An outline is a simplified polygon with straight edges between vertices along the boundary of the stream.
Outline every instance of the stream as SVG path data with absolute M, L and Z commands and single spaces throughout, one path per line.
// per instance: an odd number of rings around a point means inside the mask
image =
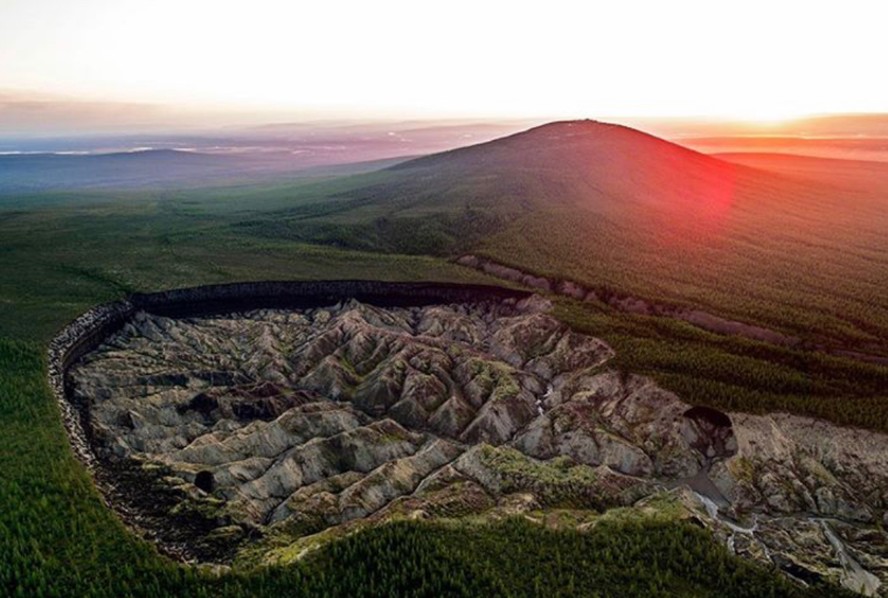
M 865 596 L 876 596 L 882 584 L 878 577 L 865 569 L 860 564 L 848 551 L 843 541 L 834 531 L 827 520 L 820 518 L 808 519 L 819 524 L 825 536 L 832 547 L 843 570 L 842 583 L 847 589 L 860 593 Z M 771 553 L 766 544 L 756 537 L 756 532 L 759 528 L 758 515 L 754 515 L 752 526 L 746 527 L 741 526 L 723 517 L 719 513 L 720 509 L 717 503 L 707 496 L 695 491 L 695 496 L 700 500 L 709 516 L 732 531 L 727 542 L 729 550 L 735 554 L 735 538 L 737 534 L 747 535 L 755 538 L 762 547 L 768 560 L 772 561 Z

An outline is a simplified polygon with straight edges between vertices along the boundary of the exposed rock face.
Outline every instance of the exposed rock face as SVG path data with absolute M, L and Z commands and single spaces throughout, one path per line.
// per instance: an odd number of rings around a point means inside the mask
M 681 320 L 699 328 L 719 334 L 743 337 L 771 344 L 794 347 L 798 349 L 819 351 L 867 362 L 888 365 L 888 356 L 863 353 L 834 340 L 829 344 L 804 342 L 800 337 L 749 323 L 725 318 L 703 310 L 652 301 L 639 297 L 617 293 L 605 288 L 590 288 L 570 280 L 542 277 L 505 265 L 484 257 L 467 254 L 456 259 L 457 264 L 484 272 L 489 275 L 548 293 L 554 293 L 587 302 L 602 302 L 615 309 L 629 313 L 671 318 Z
M 734 458 L 715 465 L 710 473 L 711 480 L 725 498 L 720 512 L 734 521 L 722 520 L 718 524 L 738 553 L 773 562 L 797 578 L 812 580 L 823 579 L 840 582 L 849 589 L 871 595 L 888 595 L 888 535 L 885 531 L 885 518 L 888 513 L 888 436 L 850 428 L 842 428 L 815 419 L 782 414 L 763 416 L 732 414 L 739 452 Z M 735 525 L 738 520 L 748 521 L 746 528 Z
M 547 292 L 552 292 L 583 301 L 601 301 L 616 309 L 630 313 L 668 317 L 679 319 L 706 330 L 720 334 L 735 335 L 779 345 L 798 346 L 801 342 L 801 338 L 747 323 L 726 319 L 704 311 L 653 302 L 637 297 L 616 294 L 608 290 L 588 288 L 574 281 L 552 279 L 527 273 L 483 257 L 467 254 L 455 260 L 458 264 L 481 271 L 498 278 L 518 283 L 527 287 Z M 871 356 L 878 363 L 879 356 Z
M 236 505 L 249 521 L 257 524 L 284 520 L 299 505 L 337 487 L 337 518 L 363 517 L 413 489 L 424 479 L 465 452 L 468 446 L 483 443 L 500 445 L 510 441 L 539 415 L 547 385 L 605 362 L 613 353 L 602 341 L 576 334 L 536 308 L 537 300 L 516 304 L 384 309 L 352 302 L 335 308 L 300 311 L 259 311 L 231 317 L 178 320 L 140 313 L 73 373 L 75 399 L 89 401 L 93 436 L 102 456 L 120 458 L 137 456 L 168 465 L 176 475 L 193 484 L 204 471 L 202 485 Z
M 548 315 L 547 301 L 535 297 L 476 303 L 383 308 L 352 301 L 322 308 L 254 311 L 211 317 L 177 319 L 140 312 L 70 371 L 73 400 L 86 405 L 93 450 L 107 464 L 136 463 L 155 472 L 159 484 L 174 491 L 173 514 L 198 513 L 203 518 L 197 546 L 235 545 L 256 533 L 280 532 L 296 538 L 360 520 L 403 516 L 456 516 L 558 507 L 604 510 L 688 486 L 700 494 L 685 501 L 739 554 L 776 564 L 798 579 L 829 579 L 873 593 L 885 589 L 888 578 L 888 536 L 881 530 L 888 506 L 888 437 L 789 415 L 751 416 L 689 406 L 648 379 L 607 369 L 613 351 L 603 341 L 576 333 Z M 210 549 L 197 553 L 211 559 L 220 553 Z

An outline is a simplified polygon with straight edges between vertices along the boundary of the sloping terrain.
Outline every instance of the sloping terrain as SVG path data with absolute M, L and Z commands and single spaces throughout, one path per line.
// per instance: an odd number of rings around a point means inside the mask
M 823 184 L 834 186 L 838 192 L 847 191 L 867 192 L 875 198 L 884 197 L 888 186 L 888 162 L 880 161 L 849 159 L 840 159 L 833 157 L 816 157 L 783 153 L 762 153 L 750 151 L 738 151 L 740 152 L 715 154 L 719 159 L 732 163 L 769 171 Z
M 162 542 L 183 542 L 194 557 L 215 560 L 260 553 L 263 560 L 291 560 L 309 548 L 364 524 L 402 518 L 497 518 L 507 514 L 573 509 L 579 525 L 597 512 L 620 506 L 695 518 L 741 555 L 774 566 L 807 583 L 827 581 L 874 595 L 888 578 L 883 519 L 888 516 L 888 437 L 789 415 L 752 416 L 690 406 L 647 379 L 607 369 L 614 352 L 602 341 L 573 331 L 550 316 L 548 302 L 536 297 L 521 301 L 384 309 L 354 302 L 300 311 L 263 310 L 225 316 L 178 320 L 141 313 L 72 371 L 73 400 L 85 407 L 95 448 L 131 508 L 142 512 Z M 146 493 L 145 478 L 155 480 L 151 494 L 126 497 L 126 492 Z
M 882 291 L 888 264 L 888 224 L 882 192 L 855 188 L 845 168 L 807 178 L 729 163 L 625 127 L 589 121 L 552 123 L 493 141 L 412 160 L 368 176 L 352 178 L 327 195 L 319 188 L 316 200 L 239 222 L 237 228 L 259 234 L 352 248 L 457 256 L 468 251 L 540 275 L 565 278 L 592 287 L 607 288 L 653 300 L 665 300 L 793 333 L 813 342 L 832 342 L 888 356 L 888 304 Z

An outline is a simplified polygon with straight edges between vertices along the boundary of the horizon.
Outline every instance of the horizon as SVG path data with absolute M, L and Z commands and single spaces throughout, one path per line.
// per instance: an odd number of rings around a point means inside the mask
M 19 158 L 76 158 L 105 155 L 141 154 L 147 157 L 160 151 L 233 160 L 245 172 L 298 176 L 307 169 L 337 165 L 351 165 L 361 170 L 381 162 L 407 159 L 489 142 L 552 124 L 586 122 L 617 125 L 665 140 L 705 154 L 730 154 L 734 152 L 778 153 L 812 157 L 888 162 L 888 114 L 865 114 L 860 115 L 825 115 L 804 119 L 767 123 L 754 123 L 713 119 L 669 118 L 652 119 L 622 118 L 482 120 L 478 119 L 324 120 L 305 122 L 284 122 L 202 128 L 187 127 L 138 130 L 126 127 L 114 130 L 76 130 L 10 135 L 0 130 L 0 159 L 6 169 L 18 170 L 15 160 Z M 6 182 L 18 180 L 18 175 L 7 173 Z M 89 162 L 80 162 L 80 168 L 90 169 Z
M 739 8 L 719 9 L 695 0 L 664 7 L 641 2 L 579 10 L 559 1 L 547 12 L 501 4 L 473 7 L 464 2 L 431 18 L 408 3 L 393 1 L 371 7 L 347 1 L 331 6 L 298 7 L 276 0 L 187 3 L 89 0 L 74 5 L 56 0 L 11 0 L 0 7 L 0 55 L 16 57 L 0 71 L 0 136 L 43 136 L 82 133 L 208 130 L 275 123 L 444 121 L 537 122 L 591 118 L 608 121 L 682 120 L 739 123 L 760 129 L 824 115 L 882 114 L 888 112 L 888 90 L 871 71 L 880 52 L 878 3 L 857 3 L 857 10 L 841 13 L 793 1 L 774 6 L 760 0 Z

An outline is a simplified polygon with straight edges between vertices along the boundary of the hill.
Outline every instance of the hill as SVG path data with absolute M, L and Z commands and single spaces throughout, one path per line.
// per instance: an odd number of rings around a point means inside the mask
M 681 210 L 705 213 L 718 208 L 732 188 L 756 173 L 623 126 L 589 121 L 552 123 L 490 142 L 411 160 L 392 167 L 388 171 L 399 177 L 400 191 L 410 189 L 415 196 L 458 201 L 474 207 L 534 210 L 560 208 L 577 208 L 605 213 L 632 208 L 673 211 Z
M 468 250 L 529 272 L 574 280 L 595 287 L 605 286 L 634 295 L 707 308 L 729 317 L 758 322 L 807 337 L 856 343 L 878 352 L 888 352 L 881 344 L 888 335 L 888 306 L 880 290 L 888 264 L 887 217 L 878 196 L 849 186 L 846 171 L 836 172 L 833 181 L 808 179 L 719 160 L 623 126 L 584 121 L 555 123 L 493 141 L 408 161 L 369 176 L 350 179 L 349 188 L 318 196 L 317 201 L 277 211 L 272 218 L 249 219 L 241 224 L 262 233 L 339 246 L 397 252 L 457 255 Z
M 458 176 L 471 179 L 496 177 L 501 185 L 508 177 L 526 182 L 532 178 L 550 185 L 561 181 L 563 194 L 553 198 L 560 204 L 574 203 L 592 207 L 593 202 L 603 202 L 615 199 L 658 203 L 670 200 L 700 199 L 701 194 L 711 191 L 711 185 L 720 186 L 724 180 L 733 180 L 738 168 L 716 159 L 625 126 L 589 121 L 552 123 L 489 142 L 414 159 L 392 167 L 390 171 L 418 176 Z M 524 199 L 533 199 L 533 187 L 513 188 Z M 544 195 L 553 195 L 550 189 Z

